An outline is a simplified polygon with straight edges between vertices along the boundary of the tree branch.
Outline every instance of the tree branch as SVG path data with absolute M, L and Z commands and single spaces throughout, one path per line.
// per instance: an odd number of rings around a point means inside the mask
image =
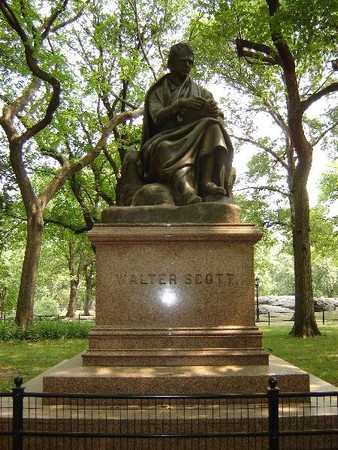
M 156 73 L 150 63 L 147 53 L 144 48 L 142 36 L 140 30 L 138 13 L 136 0 L 133 0 L 131 3 L 134 13 L 138 40 L 143 56 L 149 67 L 153 75 L 155 80 L 157 79 Z
M 40 147 L 40 150 L 43 155 L 53 158 L 55 160 L 62 166 L 66 163 L 67 160 L 66 159 L 63 155 L 53 149 L 44 148 Z
M 338 126 L 338 120 L 337 120 L 328 128 L 319 135 L 311 144 L 313 146 L 317 145 L 320 140 L 327 134 L 331 131 Z
M 64 0 L 62 5 L 60 9 L 54 9 L 54 10 L 50 16 L 43 25 L 44 29 L 41 36 L 41 41 L 43 41 L 49 34 L 51 30 L 51 28 L 53 24 L 61 13 L 64 12 L 67 6 L 69 0 Z
M 280 58 L 280 65 L 285 69 L 283 70 L 292 73 L 295 69 L 295 65 L 293 57 L 287 44 L 282 34 L 281 30 L 280 25 L 276 16 L 276 13 L 279 8 L 279 0 L 266 0 L 269 9 L 270 21 L 270 31 L 272 40 Z
M 59 190 L 66 180 L 70 178 L 74 173 L 90 165 L 106 146 L 107 142 L 115 127 L 129 119 L 138 117 L 143 114 L 143 107 L 133 111 L 127 111 L 114 117 L 104 125 L 101 136 L 94 148 L 93 151 L 83 156 L 80 160 L 75 163 L 69 163 L 67 162 L 51 181 L 39 197 L 46 205 L 54 194 Z
M 82 195 L 80 187 L 76 179 L 76 174 L 74 173 L 71 178 L 70 181 L 70 185 L 73 193 L 82 211 L 82 213 L 83 217 L 89 231 L 93 226 L 94 222 L 89 211 Z
M 19 98 L 13 102 L 7 105 L 3 109 L 3 114 L 0 118 L 0 123 L 3 127 L 5 131 L 9 141 L 11 141 L 19 136 L 13 124 L 14 118 L 17 114 L 23 110 L 28 103 L 34 96 L 38 89 L 40 85 L 40 80 L 33 78 L 31 82 Z
M 336 92 L 338 91 L 338 82 L 335 82 L 325 87 L 319 91 L 311 95 L 305 100 L 304 99 L 301 103 L 302 112 L 303 112 L 307 109 L 314 103 L 318 100 L 327 95 L 331 93 Z
M 33 75 L 51 85 L 53 91 L 45 113 L 44 117 L 33 126 L 27 129 L 21 136 L 16 136 L 21 145 L 43 129 L 52 121 L 54 114 L 58 107 L 60 102 L 60 97 L 61 91 L 60 82 L 55 78 L 39 67 L 38 61 L 34 55 L 34 50 L 31 45 L 28 37 L 21 26 L 14 13 L 7 4 L 6 0 L 2 0 L 0 3 L 0 7 L 7 21 L 14 31 L 16 31 L 20 38 L 24 47 L 26 62 Z M 65 6 L 69 0 L 64 0 L 64 4 Z
M 81 234 L 88 231 L 88 227 L 80 227 L 82 228 L 77 227 L 72 224 L 68 224 L 60 220 L 58 220 L 50 218 L 44 218 L 44 223 L 45 225 L 50 224 L 52 224 L 60 226 L 66 229 L 70 230 L 76 234 Z
M 119 95 L 118 95 L 112 91 L 111 90 L 112 95 L 119 101 L 125 105 L 133 109 L 137 109 L 137 106 L 135 105 L 123 98 Z
M 106 158 L 113 170 L 115 176 L 117 180 L 119 180 L 121 173 L 120 175 L 120 171 L 117 165 L 114 160 L 109 153 L 106 147 L 104 150 L 104 154 Z
M 55 112 L 58 108 L 60 103 L 61 88 L 59 80 L 49 74 L 39 67 L 37 61 L 33 55 L 32 49 L 29 45 L 25 44 L 25 48 L 26 60 L 29 67 L 33 74 L 42 80 L 48 82 L 52 87 L 52 94 L 47 107 L 44 117 L 33 126 L 23 133 L 20 139 L 22 144 L 38 133 L 50 124 L 54 116 Z
M 250 59 L 257 60 L 260 62 L 265 62 L 271 65 L 281 65 L 281 61 L 277 52 L 273 48 L 266 45 L 243 39 L 238 37 L 236 40 L 236 45 L 237 53 L 239 57 L 246 57 Z
M 232 136 L 236 139 L 240 141 L 245 143 L 249 143 L 263 150 L 269 154 L 275 159 L 288 171 L 288 167 L 284 160 L 274 151 L 269 147 L 261 143 L 256 140 L 246 137 L 246 138 L 238 136 Z
M 101 197 L 109 206 L 113 206 L 113 202 L 109 195 L 107 195 L 104 191 L 101 186 L 101 172 L 100 168 L 96 166 L 95 161 L 91 164 L 92 173 L 93 171 L 95 185 L 95 189 L 99 197 Z M 103 151 L 106 152 L 106 149 Z
M 21 26 L 14 13 L 8 4 L 6 0 L 1 0 L 0 3 L 0 8 L 4 16 L 8 23 L 13 29 L 15 31 L 16 31 L 22 41 L 27 41 L 28 38 L 27 35 Z
M 60 24 L 56 26 L 51 29 L 51 32 L 56 32 L 70 24 L 74 22 L 81 17 L 85 8 L 84 6 L 77 15 L 76 15 L 72 18 L 68 20 L 63 22 Z

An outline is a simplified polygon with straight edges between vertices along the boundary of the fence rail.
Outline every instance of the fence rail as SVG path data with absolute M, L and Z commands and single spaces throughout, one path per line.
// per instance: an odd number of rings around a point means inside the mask
M 256 322 L 261 325 L 265 323 L 269 326 L 273 324 L 280 323 L 280 322 L 293 323 L 293 315 L 294 315 L 292 311 L 288 314 L 284 312 L 283 313 L 267 311 L 265 307 L 264 309 L 256 309 Z M 315 317 L 318 323 L 320 323 L 323 325 L 332 324 L 338 321 L 338 309 L 334 309 L 336 310 L 330 311 L 323 310 L 315 312 Z
M 267 392 L 258 394 L 190 395 L 168 396 L 65 394 L 25 392 L 21 379 L 17 378 L 12 393 L 0 393 L 0 450 L 52 450 L 56 449 L 99 450 L 103 449 L 126 450 L 225 450 L 229 449 L 272 450 L 310 450 L 314 449 L 329 450 L 338 448 L 337 409 L 338 391 L 317 393 L 283 393 L 278 389 L 276 379 L 271 376 Z

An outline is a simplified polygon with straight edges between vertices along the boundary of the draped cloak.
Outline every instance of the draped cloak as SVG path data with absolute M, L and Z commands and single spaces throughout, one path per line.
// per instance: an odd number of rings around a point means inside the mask
M 176 116 L 161 127 L 156 126 L 156 113 L 163 109 L 168 107 L 181 98 L 187 98 L 193 96 L 201 97 L 208 100 L 213 100 L 212 94 L 198 85 L 189 77 L 179 86 L 174 85 L 166 75 L 156 82 L 149 90 L 146 95 L 144 109 L 143 132 L 140 156 L 143 166 L 143 177 L 146 182 L 162 182 L 172 184 L 176 174 L 182 169 L 187 168 L 192 171 L 194 179 L 194 186 L 198 190 L 199 164 L 201 157 L 210 153 L 217 147 L 225 152 L 225 175 L 224 186 L 228 196 L 229 190 L 228 182 L 233 158 L 233 146 L 223 124 L 221 115 L 219 118 L 207 117 L 206 111 L 189 110 L 181 109 Z M 165 146 L 160 145 L 165 142 Z

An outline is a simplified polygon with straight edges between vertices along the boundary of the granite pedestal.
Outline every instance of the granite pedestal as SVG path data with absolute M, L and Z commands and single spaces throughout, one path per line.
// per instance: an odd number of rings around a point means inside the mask
M 96 294 L 96 325 L 90 334 L 88 350 L 82 355 L 82 369 L 56 377 L 51 374 L 44 376 L 44 390 L 52 392 L 114 392 L 174 395 L 187 393 L 222 392 L 248 393 L 265 391 L 270 373 L 268 353 L 262 348 L 262 336 L 255 324 L 254 289 L 254 245 L 261 237 L 261 232 L 253 225 L 240 222 L 238 206 L 231 204 L 210 203 L 178 207 L 148 207 L 110 208 L 103 213 L 102 220 L 89 234 L 89 238 L 96 248 L 97 289 Z M 302 391 L 309 389 L 309 378 L 304 372 L 294 371 L 287 373 L 284 369 L 275 374 L 285 390 Z

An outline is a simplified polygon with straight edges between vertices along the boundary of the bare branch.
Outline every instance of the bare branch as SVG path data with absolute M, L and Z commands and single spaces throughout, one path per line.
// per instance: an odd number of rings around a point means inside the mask
M 140 30 L 138 13 L 136 0 L 133 0 L 131 3 L 134 13 L 138 39 L 139 45 L 141 49 L 143 55 L 152 73 L 155 80 L 157 79 L 157 76 L 150 62 L 146 51 L 145 50 L 143 43 L 143 39 Z
M 235 190 L 238 192 L 251 190 L 254 191 L 264 191 L 275 192 L 282 195 L 284 197 L 289 197 L 289 193 L 278 188 L 270 186 L 271 185 L 263 186 L 265 185 L 259 186 L 256 185 L 252 186 L 248 185 L 243 188 Z
M 331 131 L 338 126 L 338 120 L 337 120 L 329 127 L 320 134 L 311 144 L 313 146 L 317 145 L 320 140 Z
M 233 136 L 233 137 L 241 142 L 248 143 L 253 145 L 263 150 L 269 154 L 275 159 L 287 170 L 288 170 L 288 166 L 284 160 L 274 151 L 269 147 L 256 140 L 246 137 L 246 138 L 239 136 Z

